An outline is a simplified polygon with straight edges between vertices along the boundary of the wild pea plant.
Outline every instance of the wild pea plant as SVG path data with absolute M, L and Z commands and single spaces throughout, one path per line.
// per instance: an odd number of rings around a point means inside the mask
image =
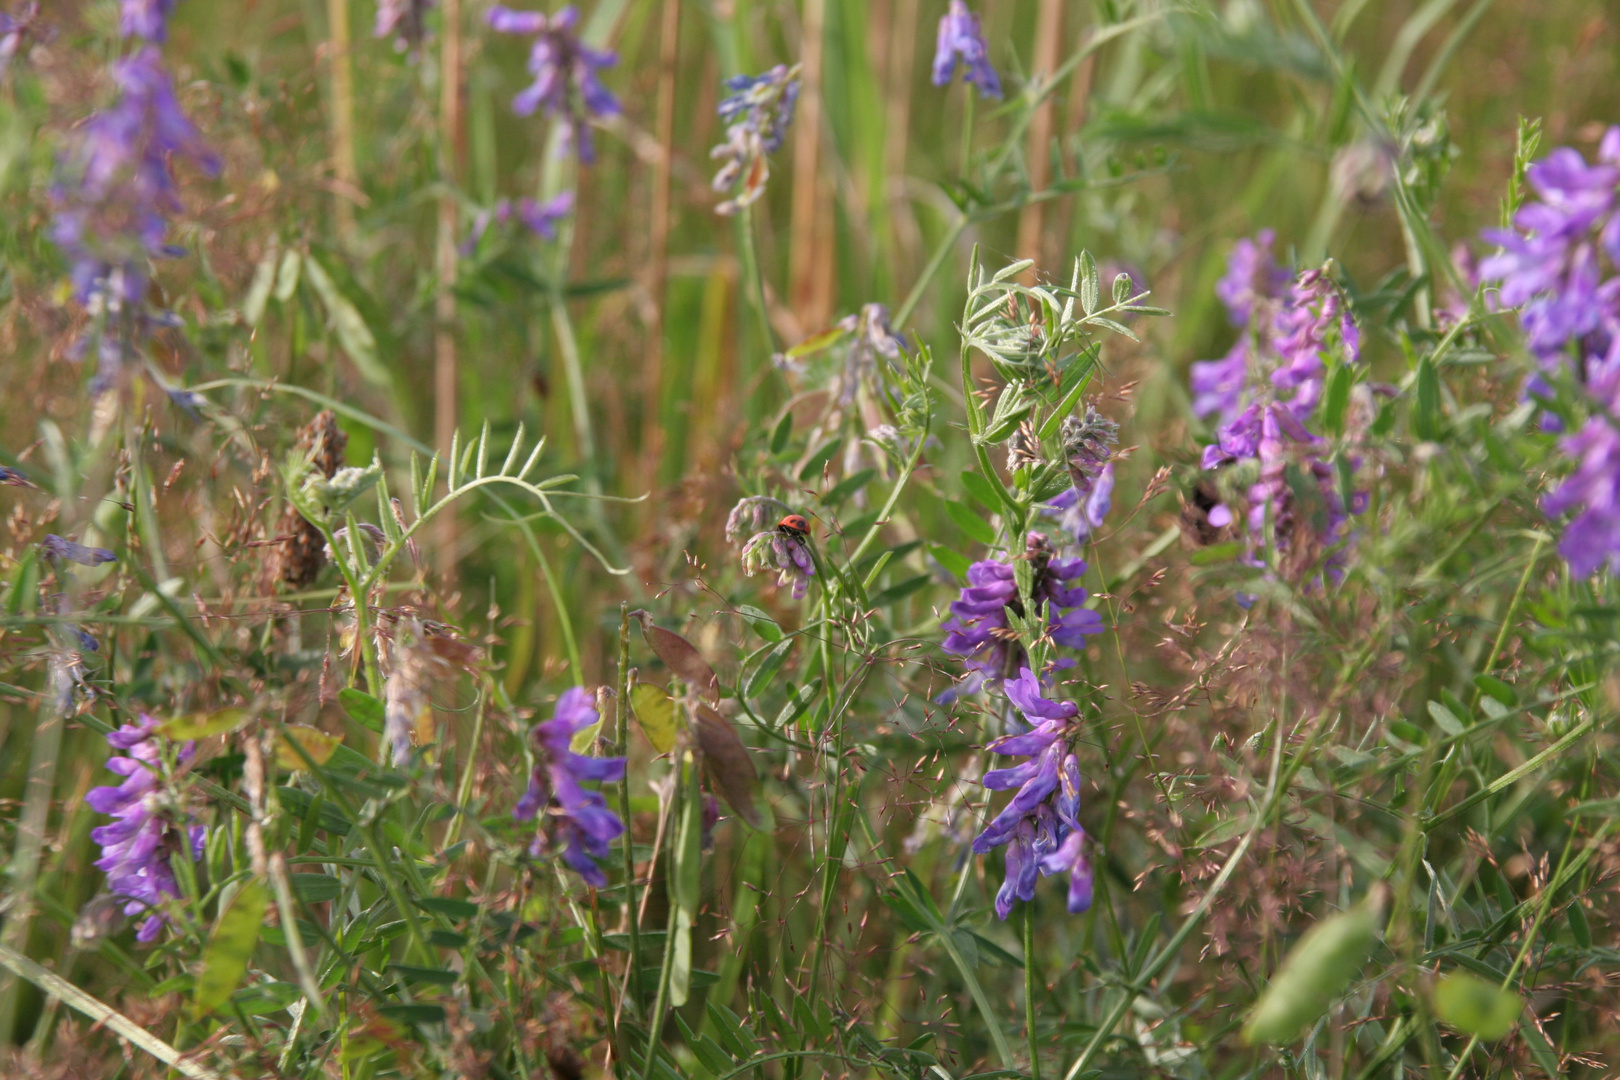
M 31 1076 L 932 1077 L 1606 1075 L 1616 1062 L 1615 642 L 1620 314 L 1620 130 L 1543 154 L 1538 124 L 1522 122 L 1500 222 L 1450 249 L 1435 226 L 1457 154 L 1435 82 L 1486 5 L 1453 31 L 1410 98 L 1382 74 L 1369 84 L 1314 9 L 1107 7 L 1079 47 L 1025 77 L 986 24 L 994 4 L 941 7 L 926 92 L 906 107 L 961 117 L 933 203 L 944 218 L 902 293 L 891 268 L 863 264 L 820 329 L 782 300 L 775 203 L 818 183 L 795 125 L 838 104 L 822 55 L 749 40 L 732 5 L 704 6 L 707 138 L 677 159 L 703 194 L 693 251 L 730 240 L 736 257 L 703 270 L 700 346 L 737 315 L 735 385 L 694 367 L 688 417 L 740 400 L 733 431 L 667 425 L 661 353 L 645 386 L 611 332 L 627 288 L 570 257 L 634 150 L 675 176 L 673 136 L 649 147 L 628 63 L 641 6 L 603 0 L 589 11 L 388 0 L 358 15 L 332 0 L 320 64 L 277 86 L 273 56 L 208 38 L 199 5 L 127 0 L 2 16 L 5 333 L 13 346 L 12 413 L 0 465 L 7 506 L 0 660 L 0 836 L 10 853 L 0 911 L 0 1022 L 8 1073 Z M 1215 350 L 1169 358 L 1176 320 L 1143 270 L 1101 242 L 1158 234 L 1137 196 L 1196 168 L 1169 135 L 1154 155 L 1129 153 L 1130 131 L 1183 94 L 1205 123 L 1221 56 L 1299 81 L 1294 139 L 1318 121 L 1336 164 L 1312 227 L 1290 246 L 1268 225 L 1212 244 L 1211 272 L 1180 288 L 1184 309 L 1219 308 Z M 1089 239 L 1057 262 L 1002 255 L 1001 223 L 1064 202 L 1080 208 Z M 1060 89 L 1087 85 L 1102 66 L 1109 106 L 1039 168 L 1027 146 Z M 384 121 L 357 141 L 354 62 L 380 76 L 361 96 L 452 137 L 397 153 L 395 175 L 353 164 L 399 151 Z M 1401 244 L 1379 264 L 1335 222 L 1353 202 L 1384 202 Z M 657 79 L 673 96 L 681 63 L 681 5 L 663 5 Z M 458 64 L 468 63 L 477 167 L 458 178 Z M 494 130 L 512 116 L 545 150 L 510 178 Z M 430 271 L 399 257 L 436 200 Z M 426 348 L 451 381 L 422 396 L 413 360 Z M 412 434 L 428 418 L 473 421 L 434 448 Z M 545 355 L 522 379 L 489 343 Z M 512 65 L 469 58 L 469 39 L 494 54 L 520 37 Z M 725 451 L 706 465 L 681 455 L 689 435 Z M 891 36 L 920 29 L 884 4 Z

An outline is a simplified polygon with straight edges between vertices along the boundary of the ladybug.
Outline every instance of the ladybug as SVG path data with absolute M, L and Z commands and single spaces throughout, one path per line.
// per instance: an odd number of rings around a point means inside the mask
M 792 536 L 801 537 L 807 536 L 810 530 L 809 524 L 803 516 L 798 514 L 787 514 L 777 524 L 778 531 Z

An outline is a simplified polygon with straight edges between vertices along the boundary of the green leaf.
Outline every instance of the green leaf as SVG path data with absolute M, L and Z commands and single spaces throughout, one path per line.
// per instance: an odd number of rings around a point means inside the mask
M 1439 379 L 1438 372 L 1430 357 L 1424 356 L 1419 361 L 1416 377 L 1416 388 L 1412 418 L 1414 434 L 1422 441 L 1436 441 L 1441 432 L 1441 409 Z
M 1465 972 L 1452 972 L 1439 979 L 1434 988 L 1433 1001 L 1436 1015 L 1445 1023 L 1463 1033 L 1485 1040 L 1500 1039 L 1512 1031 L 1522 1010 L 1522 1002 L 1518 995 Z
M 212 932 L 204 955 L 202 971 L 198 976 L 193 997 L 192 1013 L 195 1019 L 208 1015 L 227 1002 L 245 976 L 251 955 L 259 939 L 269 901 L 269 894 L 260 878 L 250 878 L 240 886 L 227 907 L 221 912 Z
M 263 1015 L 285 1009 L 303 996 L 303 992 L 296 984 L 274 981 L 273 982 L 257 983 L 242 987 L 233 993 L 230 1000 L 233 1010 L 238 1010 L 246 1015 Z M 157 996 L 155 989 L 152 996 Z
M 1124 305 L 1131 297 L 1134 284 L 1131 277 L 1128 273 L 1121 273 L 1116 275 L 1112 285 L 1112 296 L 1114 305 Z
M 985 545 L 993 545 L 996 539 L 996 530 L 991 524 L 964 504 L 954 500 L 945 500 L 945 510 L 952 521 L 969 539 Z
M 955 550 L 936 544 L 929 543 L 927 548 L 931 556 L 950 573 L 960 581 L 965 581 L 967 573 L 971 565 L 971 560 Z
M 985 508 L 993 512 L 999 508 L 1001 501 L 993 484 L 980 473 L 972 471 L 965 471 L 961 475 L 962 486 L 973 498 Z
M 388 386 L 392 381 L 390 374 L 378 359 L 376 340 L 358 309 L 340 290 L 319 262 L 312 255 L 305 258 L 308 279 L 325 307 L 340 345 L 364 378 L 375 385 Z
M 744 694 L 749 698 L 757 698 L 763 690 L 769 686 L 776 673 L 783 664 L 793 645 L 794 639 L 787 638 L 773 648 L 748 679 Z
M 1430 700 L 1427 704 L 1427 710 L 1437 726 L 1449 736 L 1461 735 L 1466 729 L 1461 720 L 1448 708 L 1439 702 Z
M 263 317 L 276 277 L 278 247 L 273 238 L 256 269 L 242 306 L 243 321 L 250 327 L 257 327 Z
M 791 439 L 793 424 L 793 419 L 791 411 L 787 411 L 776 426 L 772 433 L 770 441 L 770 452 L 774 455 L 779 455 L 787 448 Z
M 384 705 L 380 700 L 355 688 L 342 688 L 338 694 L 338 702 L 347 714 L 358 723 L 372 731 L 381 734 L 384 729 Z
M 1094 258 L 1089 252 L 1083 250 L 1080 256 L 1081 281 L 1080 286 L 1080 300 L 1082 309 L 1085 315 L 1090 316 L 1097 310 L 1100 288 L 1098 271 Z
M 1353 908 L 1322 920 L 1305 933 L 1288 954 L 1257 1003 L 1242 1032 L 1247 1043 L 1290 1044 L 1322 1015 L 1362 969 L 1376 944 L 1391 890 L 1381 881 Z
M 833 439 L 822 445 L 805 463 L 798 471 L 797 477 L 800 481 L 813 482 L 821 473 L 824 467 L 828 463 L 841 447 L 841 440 Z
M 275 756 L 278 767 L 288 772 L 304 770 L 309 767 L 306 757 L 317 765 L 324 765 L 330 760 L 342 740 L 340 736 L 332 735 L 304 725 L 288 725 L 281 730 L 275 749 Z
M 419 897 L 414 900 L 416 905 L 426 911 L 453 919 L 469 921 L 475 918 L 479 911 L 478 905 L 465 899 L 437 897 Z
M 409 982 L 425 983 L 442 986 L 453 986 L 458 978 L 457 973 L 448 969 L 420 967 L 390 962 L 387 969 L 398 974 Z
M 1058 434 L 1063 420 L 1073 413 L 1090 382 L 1095 366 L 1090 363 L 1071 365 L 1070 372 L 1077 372 L 1073 385 L 1065 392 L 1064 396 L 1052 413 L 1042 425 L 1038 433 L 1042 441 L 1049 440 Z M 1070 377 L 1065 373 L 1066 380 Z
M 1475 675 L 1473 682 L 1476 688 L 1496 701 L 1510 708 L 1515 707 L 1518 703 L 1516 694 L 1512 686 L 1504 681 L 1488 674 Z
M 331 901 L 337 899 L 343 891 L 342 882 L 337 878 L 330 875 L 314 873 L 295 873 L 290 875 L 290 883 L 295 896 L 307 903 L 315 903 Z
M 824 505 L 830 507 L 836 507 L 874 479 L 878 474 L 876 469 L 868 468 L 845 478 L 819 499 Z
M 1321 407 L 1322 422 L 1325 429 L 1336 435 L 1342 433 L 1354 378 L 1354 374 L 1349 364 L 1340 363 L 1334 369 L 1328 380 Z
M 301 257 L 298 251 L 290 249 L 283 254 L 276 273 L 274 295 L 278 302 L 285 303 L 292 299 L 300 279 Z
M 1577 946 L 1584 950 L 1589 950 L 1592 946 L 1592 938 L 1589 924 L 1582 904 L 1578 898 L 1567 907 L 1567 918 L 1572 936 Z
M 765 611 L 749 605 L 739 605 L 737 611 L 760 637 L 771 643 L 779 643 L 783 638 L 783 634 L 777 623 Z
M 870 597 L 870 607 L 881 608 L 893 604 L 928 585 L 932 579 L 928 574 L 913 577 L 885 589 Z
M 688 996 L 692 963 L 691 934 L 701 897 L 702 854 L 701 850 L 703 801 L 697 769 L 683 763 L 681 767 L 684 788 L 680 805 L 681 815 L 672 853 L 673 863 L 672 898 L 675 904 L 675 938 L 670 978 L 670 1001 L 677 1007 L 685 1004 Z

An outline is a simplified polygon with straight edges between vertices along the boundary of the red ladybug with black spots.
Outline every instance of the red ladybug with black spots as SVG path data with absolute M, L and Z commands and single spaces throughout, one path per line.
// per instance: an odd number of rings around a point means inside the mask
M 808 522 L 803 516 L 795 513 L 790 513 L 782 518 L 777 525 L 777 531 L 801 539 L 809 535 L 810 528 Z

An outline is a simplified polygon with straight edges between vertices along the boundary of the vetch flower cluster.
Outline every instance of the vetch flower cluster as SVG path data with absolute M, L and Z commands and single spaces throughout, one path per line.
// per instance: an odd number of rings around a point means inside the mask
M 1088 567 L 1083 558 L 1055 558 L 1048 537 L 1036 531 L 1028 534 L 1023 559 L 1029 563 L 1031 582 L 1029 598 L 1021 596 L 1013 561 L 990 559 L 973 563 L 968 570 L 968 584 L 950 606 L 950 616 L 941 624 L 946 633 L 943 651 L 961 658 L 969 673 L 956 692 L 973 693 L 982 688 L 997 689 L 1028 663 L 1028 656 L 1008 615 L 1037 620 L 1039 633 L 1063 648 L 1082 648 L 1086 637 L 1105 630 L 1100 614 L 1083 606 L 1089 592 L 1077 583 Z
M 515 218 L 537 236 L 546 240 L 556 240 L 558 236 L 557 225 L 573 211 L 575 198 L 572 190 L 563 192 L 543 202 L 525 196 L 515 203 L 507 199 L 500 199 L 492 209 L 481 210 L 476 216 L 468 236 L 460 248 L 462 256 L 471 256 L 491 223 L 505 225 Z
M 963 81 L 977 87 L 985 98 L 1002 98 L 1000 78 L 988 60 L 988 45 L 983 34 L 978 16 L 971 12 L 964 0 L 951 0 L 948 11 L 940 20 L 937 33 L 936 51 L 932 67 L 932 80 L 935 86 L 946 86 L 953 80 L 959 65 L 964 69 Z
M 762 570 L 779 570 L 778 586 L 787 586 L 791 584 L 793 600 L 802 600 L 807 594 L 810 581 L 816 574 L 814 558 L 810 551 L 807 538 L 798 531 L 782 526 L 758 532 L 748 539 L 742 550 L 743 567 L 746 574 L 751 575 Z
M 531 743 L 537 758 L 525 793 L 512 812 L 517 821 L 540 820 L 540 827 L 529 849 L 532 856 L 561 849 L 563 861 L 593 887 L 603 888 L 608 881 L 598 862 L 609 856 L 611 842 L 625 831 L 625 825 L 608 806 L 602 793 L 580 786 L 587 782 L 620 782 L 625 777 L 625 757 L 593 757 L 573 752 L 571 745 L 574 736 L 597 723 L 599 716 L 590 691 L 576 686 L 560 696 L 553 719 L 536 725 L 531 733 Z
M 512 109 L 519 116 L 529 116 L 542 108 L 548 116 L 566 123 L 564 150 L 571 146 L 582 162 L 592 162 L 595 156 L 589 121 L 621 112 L 618 100 L 601 81 L 598 72 L 617 63 L 617 56 L 610 51 L 595 49 L 583 43 L 576 32 L 580 14 L 571 3 L 554 14 L 516 10 L 500 4 L 490 9 L 487 16 L 489 25 L 498 32 L 535 36 L 527 68 L 535 81 L 513 99 Z
M 1033 901 L 1037 875 L 1069 874 L 1068 911 L 1078 914 L 1090 908 L 1093 897 L 1093 872 L 1084 852 L 1085 834 L 1079 822 L 1081 778 L 1079 762 L 1072 749 L 1078 707 L 1072 702 L 1056 702 L 1043 697 L 1035 674 L 1026 665 L 1017 678 L 1006 681 L 1004 691 L 1030 726 L 1027 730 L 1009 734 L 992 741 L 986 748 L 998 754 L 1028 758 L 1023 764 L 986 772 L 981 784 L 992 791 L 1017 789 L 1017 793 L 971 844 L 974 854 L 985 854 L 1005 844 L 1005 877 L 994 902 L 998 917 L 1005 921 L 1015 900 Z
M 1525 392 L 1534 397 L 1552 396 L 1551 378 L 1568 371 L 1594 408 L 1583 424 L 1560 445 L 1576 462 L 1575 471 L 1542 503 L 1548 516 L 1574 513 L 1560 540 L 1560 551 L 1576 573 L 1586 575 L 1603 566 L 1620 571 L 1620 413 L 1620 247 L 1620 127 L 1611 127 L 1600 142 L 1597 164 L 1590 164 L 1574 149 L 1560 148 L 1528 167 L 1526 177 L 1539 198 L 1526 204 L 1513 218 L 1514 229 L 1488 230 L 1484 235 L 1503 249 L 1480 264 L 1481 279 L 1499 282 L 1499 302 L 1518 309 L 1528 346 L 1542 370 L 1528 381 Z
M 109 770 L 126 778 L 118 785 L 92 788 L 84 798 L 93 811 L 114 817 L 114 823 L 92 829 L 91 836 L 103 851 L 95 865 L 106 873 L 110 892 L 126 901 L 123 910 L 128 915 L 146 914 L 136 936 L 144 944 L 155 940 L 168 920 L 163 907 L 181 896 L 172 861 L 179 855 L 195 862 L 202 856 L 205 829 L 179 808 L 164 787 L 161 771 L 161 744 L 155 719 L 143 713 L 136 725 L 125 724 L 105 737 L 110 746 L 124 754 L 112 756 L 106 764 Z M 176 761 L 180 766 L 190 762 L 195 752 L 194 742 L 180 746 Z
M 896 362 L 909 347 L 907 338 L 893 330 L 888 307 L 880 303 L 869 303 L 862 306 L 859 312 L 846 316 L 837 323 L 838 329 L 852 336 L 846 349 L 845 368 L 836 393 L 840 404 L 847 405 L 854 400 L 861 381 L 875 377 L 880 357 L 885 362 Z
M 112 74 L 120 94 L 115 106 L 90 118 L 81 129 L 78 144 L 64 164 L 64 176 L 52 189 L 56 212 L 51 237 L 69 258 L 75 298 L 96 318 L 102 381 L 110 379 L 151 324 L 173 324 L 173 316 L 145 307 L 149 260 L 185 253 L 165 242 L 169 216 L 181 208 L 172 168 L 175 158 L 185 159 L 207 174 L 218 174 L 219 163 L 180 108 L 156 47 L 148 46 L 113 65 Z
M 730 215 L 757 201 L 763 195 L 769 175 L 769 156 L 779 149 L 792 122 L 800 89 L 799 66 L 778 65 L 758 76 L 740 75 L 727 79 L 724 84 L 729 93 L 719 102 L 718 115 L 727 124 L 725 141 L 711 149 L 710 157 L 722 163 L 712 182 L 713 191 L 728 192 L 741 180 L 742 188 L 737 194 L 716 206 L 716 213 Z
M 1117 439 L 1118 425 L 1101 416 L 1093 406 L 1088 406 L 1083 417 L 1067 417 L 1059 429 L 1072 486 L 1046 505 L 1045 511 L 1056 517 L 1060 526 L 1069 533 L 1075 544 L 1083 545 L 1101 524 L 1110 509 L 1114 482 L 1113 466 L 1109 460 Z
M 1250 460 L 1258 463 L 1258 480 L 1249 486 L 1245 500 L 1251 550 L 1260 546 L 1269 523 L 1279 551 L 1287 548 L 1296 528 L 1296 507 L 1287 475 L 1291 463 L 1313 478 L 1327 513 L 1317 539 L 1330 544 L 1341 536 L 1347 516 L 1331 465 L 1323 458 L 1327 443 L 1303 426 L 1321 401 L 1330 360 L 1339 355 L 1345 364 L 1359 361 L 1359 333 L 1336 285 L 1322 268 L 1302 272 L 1292 281 L 1274 265 L 1270 252 L 1273 235 L 1266 230 L 1254 241 L 1240 241 L 1229 259 L 1228 272 L 1215 289 L 1234 323 L 1244 331 L 1224 359 L 1192 364 L 1193 409 L 1198 416 L 1217 420 L 1216 441 L 1205 448 L 1202 464 L 1207 470 Z M 1209 511 L 1209 523 L 1219 529 L 1235 520 L 1232 508 L 1219 504 Z
M 378 0 L 373 35 L 377 39 L 393 36 L 396 52 L 405 52 L 420 45 L 426 36 L 426 14 L 434 5 L 436 0 Z
M 166 40 L 168 29 L 167 22 L 179 0 L 120 0 L 120 34 L 126 37 L 138 37 L 154 43 L 161 43 Z

